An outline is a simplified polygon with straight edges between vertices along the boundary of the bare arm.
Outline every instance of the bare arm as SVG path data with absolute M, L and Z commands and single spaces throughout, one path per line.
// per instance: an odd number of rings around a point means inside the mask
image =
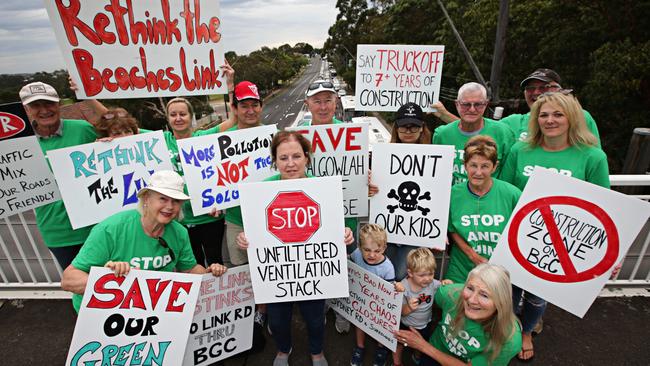
M 71 292 L 77 294 L 83 295 L 85 290 L 88 278 L 88 273 L 76 268 L 72 265 L 70 265 L 64 270 L 61 282 L 61 286 L 63 290 Z
M 473 263 L 477 265 L 488 261 L 487 259 L 481 256 L 473 250 L 473 249 L 459 234 L 455 233 L 450 233 L 453 240 L 458 247 Z
M 233 106 L 232 102 L 234 98 L 234 90 L 235 86 L 234 81 L 235 70 L 230 66 L 227 60 L 223 60 L 226 62 L 221 67 L 222 72 L 226 76 L 228 92 L 230 103 L 229 102 L 230 110 L 229 117 L 218 125 L 219 132 L 223 132 L 235 126 L 236 122 L 236 117 L 233 111 Z
M 450 123 L 459 119 L 459 117 L 458 117 L 447 110 L 444 105 L 439 101 L 437 102 L 432 104 L 431 107 L 436 109 L 436 111 L 432 113 L 446 124 Z
M 397 340 L 401 343 L 418 350 L 437 361 L 444 366 L 465 366 L 470 364 L 462 362 L 462 361 L 437 349 L 421 336 L 418 331 L 411 327 L 410 330 L 401 330 L 394 333 Z

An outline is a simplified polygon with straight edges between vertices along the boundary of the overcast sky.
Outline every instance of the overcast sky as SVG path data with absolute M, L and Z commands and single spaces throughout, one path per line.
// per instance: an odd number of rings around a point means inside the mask
M 287 43 L 293 45 L 298 42 L 307 42 L 316 47 L 321 47 L 327 38 L 328 28 L 335 22 L 337 13 L 336 0 L 221 0 L 221 14 L 224 51 L 234 51 L 239 54 L 247 54 L 263 46 L 275 47 Z M 0 55 L 0 73 L 23 73 L 42 71 L 51 71 L 65 67 L 42 0 L 0 0 L 0 44 L 2 48 Z M 108 4 L 110 0 L 103 0 Z

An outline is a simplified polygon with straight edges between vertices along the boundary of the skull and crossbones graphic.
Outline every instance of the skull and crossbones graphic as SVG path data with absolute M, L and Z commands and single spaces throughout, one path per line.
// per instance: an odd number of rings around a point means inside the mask
M 417 209 L 421 212 L 424 217 L 431 209 L 419 206 L 419 200 L 431 200 L 430 192 L 426 192 L 420 196 L 421 188 L 416 182 L 411 181 L 407 181 L 400 184 L 396 193 L 395 189 L 391 189 L 387 196 L 388 198 L 392 198 L 398 200 L 398 205 L 388 205 L 387 208 L 392 214 L 398 207 L 404 211 L 411 212 Z

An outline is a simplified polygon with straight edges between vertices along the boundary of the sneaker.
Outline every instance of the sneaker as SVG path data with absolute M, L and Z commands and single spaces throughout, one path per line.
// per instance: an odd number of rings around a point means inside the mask
M 325 357 L 324 356 L 316 360 L 312 359 L 312 366 L 328 366 L 328 363 Z
M 274 360 L 272 365 L 275 366 L 288 366 L 288 360 L 291 353 L 291 349 L 288 354 L 276 354 L 276 356 Z
M 385 366 L 389 353 L 388 349 L 382 347 L 378 347 L 376 351 L 375 356 L 373 363 L 373 366 Z
M 364 352 L 364 348 L 356 347 L 355 347 L 353 351 L 352 357 L 350 363 L 351 366 L 362 366 L 363 364 Z
M 266 313 L 261 313 L 263 312 L 256 311 L 254 317 L 254 322 L 258 324 L 263 328 L 266 322 L 267 317 Z
M 340 334 L 344 334 L 349 332 L 350 330 L 350 322 L 341 315 L 338 313 L 336 313 L 335 326 L 336 331 Z

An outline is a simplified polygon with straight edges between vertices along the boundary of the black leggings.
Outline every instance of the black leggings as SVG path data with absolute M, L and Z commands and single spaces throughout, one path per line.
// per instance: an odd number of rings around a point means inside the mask
M 208 266 L 213 263 L 223 264 L 222 251 L 222 243 L 225 226 L 223 218 L 212 222 L 193 226 L 187 228 L 189 234 L 192 250 L 198 264 L 205 266 Z

